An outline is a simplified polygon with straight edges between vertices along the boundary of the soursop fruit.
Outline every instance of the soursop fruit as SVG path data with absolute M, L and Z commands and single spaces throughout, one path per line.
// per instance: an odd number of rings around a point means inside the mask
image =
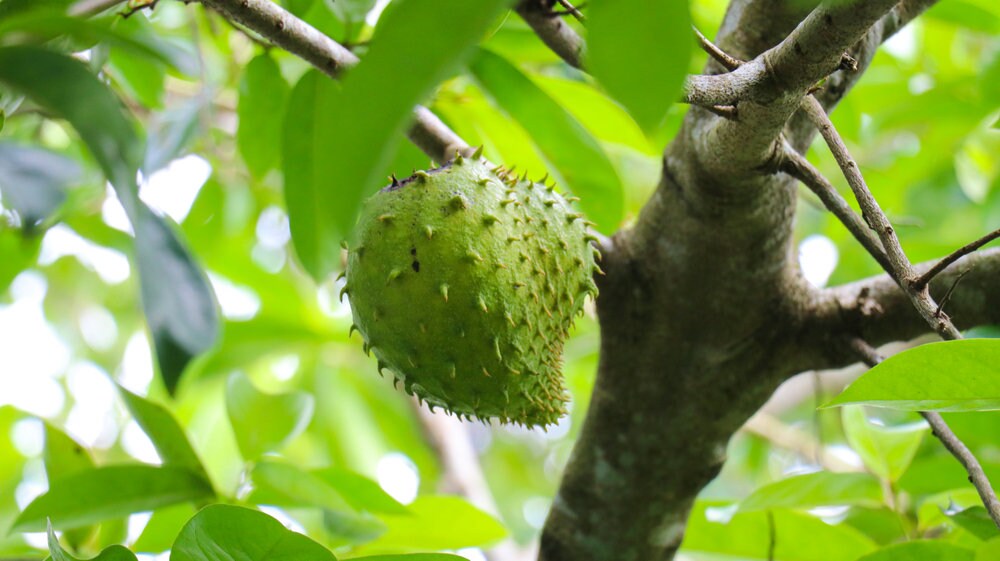
M 364 205 L 349 252 L 344 292 L 350 299 L 355 329 L 364 337 L 364 348 L 376 356 L 380 373 L 387 368 L 408 393 L 457 415 L 530 425 L 552 425 L 565 411 L 566 396 L 560 368 L 564 340 L 587 295 L 597 296 L 592 274 L 598 271 L 588 222 L 551 186 L 521 178 L 502 168 L 492 168 L 476 154 L 392 183 L 370 198 Z

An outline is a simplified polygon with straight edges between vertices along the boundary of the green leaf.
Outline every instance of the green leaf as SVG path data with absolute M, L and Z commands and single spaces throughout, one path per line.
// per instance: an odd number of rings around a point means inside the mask
M 586 65 L 591 74 L 617 99 L 625 106 L 644 130 L 653 131 L 662 123 L 669 108 L 677 98 L 687 70 L 692 50 L 691 26 L 688 2 L 681 0 L 668 1 L 642 0 L 593 0 L 588 12 Z
M 31 502 L 18 517 L 12 531 L 43 531 L 48 517 L 55 528 L 72 528 L 182 502 L 207 499 L 214 496 L 210 485 L 203 477 L 188 469 L 178 467 L 138 465 L 121 465 L 85 469 L 65 476 L 52 482 L 48 491 Z
M 207 473 L 182 428 L 171 413 L 164 407 L 118 386 L 119 392 L 127 408 L 137 423 L 150 439 L 164 464 L 188 468 L 208 479 Z
M 95 557 L 88 561 L 137 561 L 135 554 L 125 547 L 118 545 L 112 545 L 102 551 Z M 47 531 L 48 539 L 48 544 L 52 561 L 81 561 L 65 551 L 60 544 L 50 524 Z
M 955 24 L 973 30 L 991 34 L 1000 33 L 1000 19 L 996 13 L 974 3 L 963 0 L 951 0 L 945 2 L 938 3 L 926 12 L 927 18 Z
M 567 184 L 568 188 L 581 197 L 580 205 L 601 232 L 609 233 L 617 229 L 623 213 L 623 188 L 612 164 L 600 145 L 573 116 L 516 67 L 500 56 L 481 48 L 469 67 L 476 79 L 495 100 L 500 107 L 529 132 L 539 149 Z
M 876 549 L 874 542 L 855 529 L 845 525 L 830 525 L 817 518 L 803 514 L 784 510 L 737 513 L 725 522 L 730 509 L 736 509 L 735 505 L 729 506 L 699 502 L 689 517 L 680 552 L 712 558 L 739 559 L 743 561 L 762 561 L 772 559 L 778 561 L 855 561 L 858 557 Z M 774 539 L 773 557 L 769 556 L 771 545 L 770 536 L 773 529 Z
M 974 552 L 968 549 L 940 541 L 919 540 L 905 543 L 891 545 L 874 553 L 861 557 L 857 561 L 974 561 Z
M 372 548 L 383 550 L 404 550 L 423 549 L 427 550 L 456 549 L 493 544 L 507 535 L 507 530 L 496 519 L 473 506 L 463 499 L 449 496 L 424 496 L 407 506 L 411 514 L 398 516 L 386 515 L 382 517 L 388 528 L 385 534 L 371 544 Z
M 340 265 L 340 242 L 339 231 L 331 221 L 331 209 L 336 203 L 330 172 L 331 163 L 327 147 L 331 145 L 338 125 L 335 111 L 340 86 L 316 70 L 311 70 L 302 77 L 291 92 L 283 125 L 282 146 L 282 169 L 284 177 L 284 194 L 290 221 L 291 236 L 299 262 L 315 278 L 319 279 Z
M 136 56 L 132 53 L 113 48 L 109 52 L 107 64 L 105 66 L 106 71 L 130 98 L 134 98 L 147 108 L 154 109 L 162 108 L 165 91 L 166 67 L 157 61 L 147 60 Z
M 66 198 L 66 189 L 79 181 L 82 171 L 77 162 L 63 155 L 38 147 L 22 146 L 7 142 L 0 142 L 0 185 L 5 205 L 14 210 L 20 215 L 23 224 L 29 228 L 47 219 L 62 205 Z
M 833 406 L 856 403 L 913 411 L 983 411 L 1000 409 L 1000 339 L 965 339 L 956 341 L 938 342 L 919 346 L 890 357 L 861 376 L 826 406 Z
M 317 84 L 318 75 L 307 76 L 298 96 L 294 94 L 285 127 L 285 140 L 293 143 L 284 145 L 285 193 L 296 253 L 306 270 L 317 280 L 323 279 L 338 263 L 340 250 L 334 250 L 353 228 L 357 210 L 363 198 L 384 182 L 383 171 L 395 152 L 400 135 L 410 121 L 414 105 L 426 98 L 435 86 L 456 70 L 473 46 L 510 0 L 437 0 L 432 11 L 422 2 L 408 0 L 394 3 L 393 11 L 383 15 L 364 60 L 346 75 L 341 93 Z M 311 114 L 315 119 L 310 131 L 295 130 Z M 320 134 L 328 138 L 324 144 L 315 143 Z M 301 101 L 313 103 L 300 106 Z
M 154 511 L 141 533 L 132 546 L 136 552 L 159 553 L 168 551 L 186 523 L 196 514 L 197 510 L 193 505 L 183 503 Z
M 1000 537 L 1000 531 L 984 507 L 980 506 L 969 507 L 949 515 L 949 518 L 958 525 L 981 540 L 988 540 Z
M 353 510 L 337 490 L 318 477 L 291 464 L 263 459 L 255 465 L 251 473 L 254 489 L 249 500 L 257 504 L 298 507 L 320 507 L 325 509 L 347 511 Z
M 174 391 L 184 368 L 191 359 L 211 346 L 217 336 L 218 318 L 214 297 L 206 278 L 171 226 L 139 201 L 136 177 L 143 154 L 143 148 L 132 122 L 110 90 L 82 64 L 72 58 L 35 47 L 0 47 L 0 81 L 32 98 L 35 103 L 70 122 L 87 146 L 114 187 L 135 231 L 135 255 L 140 277 L 143 306 L 153 339 L 161 374 L 169 391 Z
M 863 408 L 859 406 L 848 406 L 843 409 L 842 419 L 845 435 L 850 445 L 861 457 L 867 468 L 878 477 L 894 482 L 906 471 L 912 461 L 929 426 L 923 421 L 892 427 L 879 426 L 872 423 L 866 418 Z
M 324 510 L 322 518 L 324 530 L 335 540 L 343 541 L 349 544 L 358 545 L 367 543 L 384 534 L 387 528 L 385 524 L 373 515 L 366 513 L 357 513 L 329 510 Z
M 334 555 L 321 545 L 301 534 L 286 529 L 281 523 L 270 516 L 258 511 L 242 507 L 226 505 L 212 505 L 203 509 L 187 523 L 171 549 L 170 561 L 336 561 Z
M 173 160 L 183 154 L 189 145 L 202 131 L 201 116 L 207 104 L 211 102 L 211 93 L 204 91 L 194 97 L 150 116 L 146 129 L 147 135 L 146 151 L 141 170 L 147 177 L 166 166 Z
M 409 509 L 384 491 L 377 482 L 358 474 L 333 466 L 311 472 L 332 487 L 356 510 L 376 513 L 393 514 L 409 514 Z
M 279 67 L 272 57 L 267 54 L 256 56 L 247 66 L 240 84 L 237 112 L 239 121 L 236 138 L 238 148 L 249 170 L 255 177 L 260 178 L 278 164 L 279 151 L 275 149 L 275 141 L 281 137 L 281 125 L 290 88 L 282 76 Z
M 464 561 L 466 557 L 460 557 L 456 555 L 452 555 L 447 553 L 411 553 L 406 555 L 374 555 L 366 557 L 352 557 L 350 561 Z
M 75 472 L 94 467 L 93 461 L 85 448 L 79 444 L 66 434 L 48 423 L 44 423 L 45 445 L 43 457 L 47 479 L 52 482 Z
M 44 425 L 45 443 L 43 458 L 47 479 L 50 483 L 75 472 L 95 467 L 93 461 L 85 448 L 75 441 L 65 433 L 46 422 Z M 88 542 L 97 530 L 96 525 L 65 530 L 62 538 L 76 550 L 81 545 Z
M 375 482 L 361 475 L 336 467 L 307 471 L 287 463 L 270 460 L 262 460 L 256 464 L 251 474 L 255 487 L 249 499 L 258 504 L 270 504 L 279 506 L 320 507 L 327 509 L 405 515 L 409 513 L 408 509 L 389 495 Z
M 312 417 L 314 406 L 314 398 L 305 392 L 296 392 L 269 394 L 258 391 L 246 376 L 239 372 L 235 372 L 229 377 L 226 388 L 226 405 L 229 418 L 235 432 L 237 443 L 244 458 L 248 460 L 255 460 L 265 453 L 279 449 L 306 429 Z
M 996 559 L 1000 559 L 1000 538 L 994 538 L 982 544 L 976 552 L 975 561 L 995 561 Z
M 823 506 L 850 505 L 877 507 L 882 505 L 883 494 L 879 481 L 870 475 L 862 473 L 846 473 L 817 472 L 794 476 L 760 487 L 740 503 L 739 511 L 743 512 L 776 508 L 807 509 Z

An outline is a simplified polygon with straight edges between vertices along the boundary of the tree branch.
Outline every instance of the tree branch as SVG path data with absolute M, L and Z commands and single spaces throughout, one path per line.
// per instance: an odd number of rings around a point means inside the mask
M 196 0 L 208 7 L 256 32 L 276 45 L 298 56 L 319 70 L 334 78 L 338 78 L 347 69 L 358 63 L 359 59 L 349 50 L 270 0 Z M 407 133 L 408 138 L 429 157 L 437 161 L 446 161 L 453 157 L 456 151 L 470 152 L 469 146 L 430 111 L 418 105 L 413 112 L 414 121 Z
M 835 215 L 854 237 L 884 269 L 888 270 L 891 266 L 886 256 L 880 240 L 873 234 L 871 230 L 853 210 L 828 179 L 824 176 L 803 156 L 786 144 L 780 169 L 799 180 L 816 195 L 830 212 Z
M 887 273 L 848 284 L 811 293 L 807 301 L 801 302 L 805 315 L 799 321 L 803 332 L 802 343 L 794 368 L 799 370 L 842 367 L 857 360 L 856 355 L 837 342 L 849 336 L 858 337 L 874 345 L 913 338 L 928 332 L 928 324 L 914 309 L 908 296 Z M 970 254 L 953 263 L 933 279 L 927 288 L 932 293 L 943 294 L 951 288 L 960 275 L 965 275 L 948 302 L 948 312 L 958 327 L 964 329 L 980 325 L 1000 324 L 1000 248 Z M 919 274 L 931 269 L 935 261 L 913 266 L 914 271 Z
M 582 68 L 582 60 L 584 56 L 585 44 L 583 40 L 570 25 L 558 17 L 550 17 L 550 6 L 546 4 L 545 0 L 520 0 L 515 9 L 521 18 L 533 29 L 536 34 L 550 49 L 571 66 L 580 69 Z
M 949 452 L 962 464 L 969 476 L 969 481 L 976 489 L 989 515 L 996 526 L 1000 529 L 1000 502 L 990 482 L 978 460 L 959 437 L 955 434 L 939 413 L 925 411 L 920 413 L 931 426 L 933 433 L 942 443 Z M 869 367 L 873 367 L 885 360 L 876 350 L 863 340 L 854 338 L 850 343 L 852 347 Z
M 959 259 L 977 250 L 992 241 L 1000 237 L 1000 229 L 998 229 L 977 240 L 966 245 L 944 258 L 918 277 L 912 284 L 914 290 L 921 291 L 934 277 L 942 272 Z
M 915 284 L 918 280 L 892 226 L 868 187 L 856 163 L 848 152 L 846 147 L 823 108 L 814 98 L 807 97 L 803 105 L 805 112 L 820 131 L 834 155 L 855 195 L 862 210 L 862 215 L 871 228 L 878 234 L 890 266 L 889 271 L 909 296 L 914 306 L 929 325 L 946 340 L 961 339 L 962 335 L 934 301 L 927 290 L 916 288 Z
M 938 2 L 938 0 L 901 0 L 880 22 L 880 37 L 882 41 L 887 40 L 914 19 Z
M 434 412 L 418 404 L 416 400 L 411 400 L 425 435 L 435 451 L 442 468 L 442 492 L 460 495 L 464 497 L 472 504 L 484 511 L 495 516 L 500 515 L 492 492 L 482 471 L 478 455 L 473 447 L 468 428 L 459 418 L 448 415 L 443 412 Z M 524 557 L 511 540 L 507 540 L 485 553 L 488 561 L 515 561 Z

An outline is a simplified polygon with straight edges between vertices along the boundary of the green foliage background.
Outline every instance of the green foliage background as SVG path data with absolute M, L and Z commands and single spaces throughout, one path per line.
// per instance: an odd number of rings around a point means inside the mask
M 331 170 L 374 162 L 351 173 L 375 179 L 428 167 L 426 155 L 399 140 L 332 154 L 371 120 L 359 111 L 343 117 L 334 100 L 407 112 L 412 101 L 393 89 L 408 65 L 405 51 L 382 52 L 380 81 L 360 99 L 285 52 L 268 48 L 202 7 L 167 1 L 123 19 L 110 13 L 85 24 L 62 19 L 38 4 L 0 0 L 0 45 L 35 43 L 52 52 L 81 53 L 95 83 L 105 82 L 141 126 L 136 139 L 119 130 L 81 89 L 65 90 L 89 112 L 90 125 L 54 118 L 65 111 L 18 95 L 0 69 L 0 193 L 0 313 L 7 314 L 4 345 L 22 346 L 13 314 L 26 286 L 43 287 L 44 318 L 70 355 L 49 386 L 62 403 L 39 409 L 0 393 L 0 558 L 45 558 L 45 541 L 19 532 L 43 532 L 49 519 L 69 553 L 53 548 L 53 558 L 130 557 L 113 543 L 155 555 L 173 547 L 172 559 L 209 559 L 184 540 L 199 531 L 238 551 L 249 547 L 241 531 L 271 538 L 302 558 L 444 551 L 491 546 L 506 536 L 525 547 L 536 537 L 586 411 L 597 359 L 598 332 L 591 314 L 579 322 L 566 350 L 565 373 L 573 398 L 571 415 L 550 432 L 476 424 L 470 430 L 499 511 L 493 517 L 455 497 L 439 495 L 442 470 L 409 401 L 383 380 L 349 335 L 350 311 L 337 300 L 343 281 L 307 275 L 340 269 L 336 237 L 353 216 L 349 207 L 328 209 L 312 233 L 289 230 L 286 209 L 356 199 L 378 185 L 342 185 Z M 743 431 L 732 441 L 725 470 L 704 493 L 693 514 L 684 548 L 694 558 L 768 559 L 818 560 L 905 559 L 993 559 L 1000 550 L 1000 533 L 987 523 L 961 467 L 940 447 L 914 413 L 852 407 L 817 410 L 836 390 L 821 390 L 768 412 L 766 422 L 796 436 L 789 441 L 762 430 Z M 991 0 L 945 0 L 891 41 L 833 116 L 914 261 L 936 258 L 1000 225 L 1000 5 Z M 414 84 L 411 92 L 491 160 L 557 178 L 582 198 L 581 207 L 607 233 L 632 220 L 659 180 L 660 154 L 688 109 L 616 90 L 647 69 L 633 57 L 619 56 L 625 82 L 606 89 L 561 62 L 512 14 L 490 19 L 478 48 L 435 69 L 445 81 L 427 98 L 427 84 Z M 204 159 L 212 171 L 179 224 L 126 202 L 137 239 L 108 224 L 106 175 L 125 201 L 133 180 L 120 164 L 132 158 L 147 178 L 190 153 Z M 285 0 L 282 5 L 365 57 L 373 33 L 401 33 L 365 23 L 374 1 Z M 798 236 L 823 235 L 835 244 L 839 256 L 829 282 L 835 285 L 879 272 L 877 266 L 810 194 L 802 192 Z M 74 253 L 40 261 L 53 232 L 74 232 L 90 244 L 136 258 L 127 279 L 113 283 Z M 170 262 L 203 267 L 221 300 L 219 329 L 212 329 L 215 308 L 201 306 L 207 322 L 197 332 L 175 306 L 147 315 L 170 289 L 199 291 L 201 272 L 173 276 Z M 993 481 L 1000 481 L 1000 414 L 985 411 L 948 415 L 948 421 L 982 461 Z M 86 450 L 73 440 L 75 412 L 86 407 L 82 383 L 122 386 L 102 422 L 102 436 Z M 378 487 L 378 465 L 389 454 L 405 454 L 419 475 L 419 498 L 404 505 Z M 710 38 L 721 21 L 725 1 L 694 0 L 689 7 L 693 23 Z M 0 357 L 0 387 L 9 389 L 38 374 L 30 361 L 15 364 Z M 323 547 L 291 537 L 269 517 L 237 506 L 275 508 Z M 706 57 L 685 43 L 671 60 L 676 76 L 701 69 Z M 427 52 L 451 48 L 432 16 L 421 22 Z M 87 148 L 88 127 L 135 154 L 103 154 Z M 152 440 L 162 467 L 125 442 L 137 427 Z M 311 240 L 327 262 L 296 258 L 289 236 Z M 71 84 L 55 63 L 36 57 L 52 89 Z M 819 149 L 809 156 L 831 177 L 840 176 L 831 156 Z M 127 360 L 126 348 L 153 349 L 158 377 L 151 360 Z M 383 114 L 379 132 L 398 136 L 403 123 Z M 247 314 L 226 302 L 236 294 L 256 303 Z M 410 4 L 396 0 L 379 22 Z M 22 176 L 15 173 L 25 161 L 41 162 Z M 152 511 L 146 522 L 128 515 Z M 144 234 L 144 222 L 162 237 Z

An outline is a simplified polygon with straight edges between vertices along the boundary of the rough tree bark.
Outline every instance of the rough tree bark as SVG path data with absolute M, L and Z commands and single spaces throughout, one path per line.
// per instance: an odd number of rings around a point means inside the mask
M 737 104 L 738 119 L 726 119 L 698 107 L 689 111 L 680 134 L 664 151 L 662 180 L 634 227 L 618 232 L 607 246 L 597 305 L 602 335 L 599 372 L 587 418 L 544 529 L 539 558 L 545 561 L 592 560 L 648 561 L 672 559 L 683 538 L 686 519 L 698 492 L 715 477 L 724 462 L 727 443 L 736 430 L 762 406 L 778 384 L 801 371 L 846 365 L 859 359 L 843 342 L 857 336 L 875 344 L 913 337 L 930 330 L 888 275 L 829 290 L 815 290 L 802 279 L 795 257 L 792 237 L 797 185 L 788 175 L 773 172 L 780 157 L 779 134 L 800 152 L 810 144 L 816 130 L 795 111 L 809 87 L 835 69 L 844 50 L 858 61 L 859 70 L 835 72 L 817 98 L 831 110 L 865 69 L 879 44 L 933 2 L 929 1 L 861 0 L 804 13 L 776 0 L 733 0 L 716 41 L 725 52 L 749 62 L 719 80 L 720 66 L 711 61 L 704 76 L 690 78 L 688 100 L 704 104 Z M 947 290 L 958 269 L 972 268 L 948 305 L 960 327 L 1000 321 L 1000 250 L 969 257 L 936 280 L 931 292 Z

